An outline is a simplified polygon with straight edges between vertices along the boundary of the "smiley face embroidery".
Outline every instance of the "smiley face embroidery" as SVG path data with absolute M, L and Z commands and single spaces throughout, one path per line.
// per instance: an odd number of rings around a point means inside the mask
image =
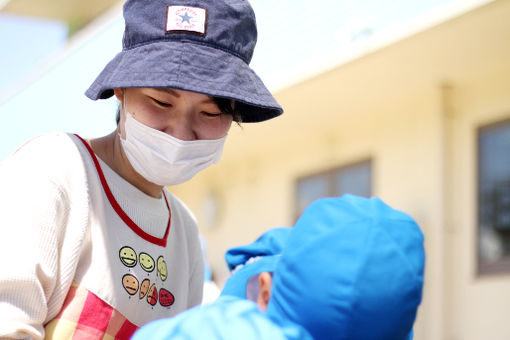
M 159 295 L 159 301 L 162 307 L 167 307 L 171 306 L 174 302 L 174 295 L 169 291 L 163 288 L 160 288 Z
M 155 268 L 155 262 L 153 258 L 148 254 L 143 252 L 141 252 L 139 256 L 139 262 L 142 269 L 149 273 L 153 271 Z
M 139 284 L 138 280 L 134 275 L 130 274 L 125 274 L 122 279 L 122 284 L 124 288 L 128 293 L 130 295 L 135 295 L 138 290 Z
M 144 279 L 141 284 L 140 288 L 139 297 L 141 299 L 143 299 L 147 293 L 149 289 L 150 284 L 150 280 L 148 279 Z
M 159 274 L 162 281 L 165 281 L 167 277 L 167 268 L 166 263 L 164 260 L 163 256 L 159 256 L 157 260 L 157 271 Z
M 128 267 L 134 267 L 137 263 L 137 257 L 136 253 L 133 248 L 129 247 L 130 246 L 125 246 L 120 249 L 119 254 L 120 259 L 123 264 Z
M 158 299 L 158 291 L 154 283 L 149 290 L 147 294 L 147 302 L 151 305 L 153 306 L 157 303 Z

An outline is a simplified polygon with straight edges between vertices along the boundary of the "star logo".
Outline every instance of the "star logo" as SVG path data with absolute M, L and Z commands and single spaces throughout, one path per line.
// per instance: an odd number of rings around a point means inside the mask
M 165 33 L 177 33 L 181 34 L 186 33 L 191 33 L 205 36 L 207 19 L 207 10 L 204 8 L 185 6 L 171 5 L 167 7 L 167 13 Z
M 181 23 L 185 23 L 186 22 L 191 25 L 191 21 L 190 20 L 192 17 L 188 15 L 188 14 L 186 11 L 184 15 L 179 15 L 182 19 Z

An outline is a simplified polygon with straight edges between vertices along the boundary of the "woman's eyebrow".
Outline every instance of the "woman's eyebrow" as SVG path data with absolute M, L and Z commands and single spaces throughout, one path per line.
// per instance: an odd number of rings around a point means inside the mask
M 170 88 L 156 88 L 154 89 L 161 92 L 165 92 L 178 98 L 182 97 L 181 96 L 178 92 Z M 200 102 L 203 103 L 215 103 L 214 100 L 214 98 L 210 96 L 206 96 L 208 97 Z
M 211 97 L 209 97 L 201 101 L 201 103 L 214 103 L 215 105 L 215 102 L 213 98 Z
M 153 88 L 157 91 L 161 92 L 165 92 L 178 98 L 181 96 L 178 92 L 172 89 L 168 88 Z

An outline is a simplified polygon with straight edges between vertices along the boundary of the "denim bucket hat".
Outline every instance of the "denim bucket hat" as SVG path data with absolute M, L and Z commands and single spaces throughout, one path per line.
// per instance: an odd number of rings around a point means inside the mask
M 311 204 L 297 221 L 288 239 L 274 273 L 271 297 L 266 314 L 277 323 L 290 321 L 304 327 L 315 340 L 403 340 L 412 339 L 412 328 L 422 296 L 425 255 L 422 232 L 414 220 L 406 214 L 390 207 L 376 197 L 370 199 L 348 195 L 337 198 L 321 199 Z
M 249 66 L 257 40 L 256 16 L 247 0 L 216 0 L 212 1 L 196 0 L 127 0 L 123 8 L 125 27 L 122 50 L 114 59 L 110 61 L 86 92 L 86 96 L 93 100 L 109 98 L 114 94 L 112 89 L 135 87 L 173 88 L 201 93 L 212 96 L 236 100 L 243 122 L 258 122 L 273 118 L 284 112 L 261 80 Z
M 254 275 L 264 272 L 274 272 L 284 246 L 290 234 L 292 228 L 288 227 L 271 228 L 265 232 L 255 241 L 249 244 L 235 247 L 228 250 L 225 255 L 225 259 L 228 267 L 232 274 L 225 283 L 221 295 L 236 296 L 240 298 L 247 298 L 247 284 L 249 279 Z

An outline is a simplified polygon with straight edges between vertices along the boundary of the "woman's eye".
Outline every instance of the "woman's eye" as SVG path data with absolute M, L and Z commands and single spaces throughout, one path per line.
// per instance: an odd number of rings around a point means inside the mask
M 162 107 L 171 107 L 172 105 L 172 104 L 160 101 L 154 98 L 151 99 L 158 105 Z
M 208 117 L 213 118 L 218 117 L 223 113 L 219 112 L 221 113 L 212 113 L 204 111 L 201 113 Z

